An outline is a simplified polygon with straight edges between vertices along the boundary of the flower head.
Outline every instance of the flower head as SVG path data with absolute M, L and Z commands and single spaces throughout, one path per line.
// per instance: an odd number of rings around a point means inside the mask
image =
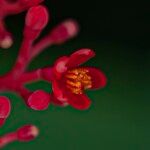
M 80 67 L 80 65 L 88 60 L 94 56 L 95 56 L 95 54 L 92 50 L 88 49 L 81 49 L 70 55 L 70 57 L 65 56 L 58 59 L 54 65 L 53 71 L 54 75 L 52 83 L 53 91 L 53 102 L 60 105 L 65 106 L 69 104 L 73 107 L 80 110 L 87 109 L 88 109 L 91 103 L 91 102 L 88 97 L 83 92 L 87 89 L 96 89 L 104 87 L 106 84 L 106 78 L 102 71 L 96 68 L 90 67 Z

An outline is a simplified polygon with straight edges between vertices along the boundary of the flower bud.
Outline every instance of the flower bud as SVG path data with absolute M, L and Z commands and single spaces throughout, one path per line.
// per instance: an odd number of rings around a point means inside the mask
M 42 90 L 38 90 L 34 92 L 29 96 L 27 103 L 29 107 L 35 110 L 44 110 L 48 108 L 50 101 L 50 95 L 44 91 Z
M 50 34 L 50 36 L 53 41 L 53 42 L 57 44 L 62 43 L 71 38 L 72 38 L 77 35 L 79 31 L 79 27 L 77 22 L 73 20 L 69 19 L 71 20 L 67 20 L 54 28 Z
M 32 125 L 26 125 L 22 127 L 17 130 L 17 137 L 19 141 L 25 141 L 23 142 L 28 141 L 32 140 L 38 136 L 39 132 L 38 128 L 36 126 Z
M 25 37 L 30 37 L 32 39 L 36 39 L 39 35 L 43 28 L 47 25 L 49 16 L 46 7 L 39 5 L 37 6 L 31 7 L 27 13 L 25 21 L 25 25 L 24 34 Z
M 47 9 L 43 6 L 39 5 L 37 6 L 33 6 L 35 7 L 30 8 L 26 16 L 25 25 L 34 30 L 41 30 L 47 25 L 48 19 L 48 13 Z
M 0 96 L 0 119 L 4 119 L 8 117 L 10 113 L 11 107 L 11 106 L 10 102 L 8 98 L 4 96 Z

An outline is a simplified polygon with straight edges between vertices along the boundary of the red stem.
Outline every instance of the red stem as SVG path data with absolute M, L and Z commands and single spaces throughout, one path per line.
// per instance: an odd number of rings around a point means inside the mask
M 0 137 L 0 148 L 1 148 L 8 144 L 17 140 L 17 136 L 16 132 L 12 132 L 12 133 L 7 134 L 2 137 Z
M 37 56 L 37 55 L 43 51 L 44 51 L 44 49 L 52 45 L 53 44 L 53 40 L 51 39 L 49 35 L 48 35 L 43 38 L 36 44 L 32 47 L 30 56 L 30 60 Z
M 2 19 L 0 15 L 0 35 L 1 33 L 6 31 L 4 23 L 3 18 Z
M 27 89 L 23 86 L 20 86 L 17 90 L 18 94 L 20 94 L 20 96 L 24 99 L 25 103 L 32 92 Z
M 10 78 L 16 79 L 24 72 L 26 68 L 28 63 L 27 63 L 29 59 L 29 54 L 32 43 L 32 40 L 28 39 L 24 39 L 22 44 L 21 47 L 21 48 L 19 52 L 17 60 L 14 66 L 11 71 L 11 72 L 8 73 L 8 76 L 10 76 Z
M 4 12 L 5 16 L 8 15 L 12 14 L 16 14 L 20 12 L 24 11 L 21 6 L 17 3 L 11 4 L 5 3 L 3 7 L 4 7 L 4 10 L 5 14 Z
M 19 78 L 16 79 L 18 80 L 14 80 L 14 78 L 9 78 L 12 76 L 4 77 L 6 76 L 0 78 L 0 84 L 4 86 L 2 87 L 1 85 L 0 90 L 1 91 L 5 91 L 7 90 L 14 91 L 21 95 L 21 96 L 25 101 L 26 103 L 26 101 L 32 92 L 25 88 L 24 85 L 29 82 L 34 82 L 32 81 L 43 79 L 49 82 L 52 82 L 53 78 L 53 69 L 52 67 L 48 67 L 48 68 L 39 69 L 31 72 L 21 74 Z
M 30 72 L 22 74 L 18 80 L 18 81 L 22 83 L 33 82 L 33 81 L 42 79 L 41 70 L 42 69 L 40 69 Z
M 24 11 L 25 7 L 24 9 L 18 4 L 20 3 L 16 3 L 18 2 L 11 4 L 13 3 L 10 4 L 4 0 L 1 2 L 1 9 L 0 11 L 1 17 L 2 15 L 4 19 L 7 15 L 14 14 L 16 14 L 20 12 Z
M 29 72 L 22 74 L 18 80 L 20 83 L 24 84 L 28 82 L 33 82 L 34 81 L 43 79 L 49 81 L 47 82 L 52 82 L 53 78 L 52 68 L 53 69 L 52 67 L 47 67 L 49 68 L 38 69 L 34 71 L 30 72 Z

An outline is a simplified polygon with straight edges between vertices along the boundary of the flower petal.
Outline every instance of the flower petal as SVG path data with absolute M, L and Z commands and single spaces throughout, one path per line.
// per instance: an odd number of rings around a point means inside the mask
M 56 81 L 53 81 L 52 86 L 53 91 L 54 95 L 56 98 L 58 100 L 63 103 L 66 102 L 67 102 L 67 98 L 65 97 L 65 93 L 66 89 L 64 83 L 63 85 L 62 81 L 58 81 L 60 80 Z
M 7 118 L 9 116 L 11 108 L 11 106 L 10 102 L 8 98 L 4 96 L 0 96 L 0 118 Z
M 107 82 L 107 79 L 103 72 L 96 68 L 89 67 L 87 68 L 89 72 L 89 74 L 91 77 L 92 82 L 92 86 L 91 89 L 96 89 L 105 87 Z
M 89 108 L 91 104 L 91 100 L 84 94 L 74 94 L 70 93 L 70 95 L 68 91 L 67 97 L 68 99 L 68 103 L 73 107 L 79 110 L 85 110 Z
M 62 90 L 59 86 L 58 82 L 55 80 L 52 82 L 52 87 L 55 97 L 57 97 L 58 98 L 63 96 L 63 94 Z
M 38 90 L 34 92 L 29 96 L 29 97 L 27 102 L 29 107 L 30 107 L 35 110 L 44 110 L 48 108 L 50 101 L 50 95 L 44 91 L 42 90 Z
M 55 105 L 62 106 L 63 107 L 68 106 L 68 102 L 66 101 L 61 101 L 57 99 L 53 94 L 51 98 L 53 99 L 51 99 L 53 104 Z
M 67 65 L 69 68 L 74 67 L 76 67 L 84 63 L 90 59 L 95 56 L 95 54 L 93 50 L 89 49 L 81 49 L 75 52 L 71 55 L 67 64 Z
M 54 65 L 54 73 L 58 79 L 59 78 L 60 78 L 62 74 L 62 73 L 66 72 L 68 68 L 67 67 L 66 65 L 68 61 L 68 57 L 66 56 L 62 56 L 64 57 L 59 57 L 61 58 L 57 59 Z

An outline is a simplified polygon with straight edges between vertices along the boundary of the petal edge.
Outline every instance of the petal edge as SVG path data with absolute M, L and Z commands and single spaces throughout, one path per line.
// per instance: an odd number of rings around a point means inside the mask
M 90 59 L 95 56 L 95 55 L 94 51 L 90 49 L 84 48 L 85 49 L 81 49 L 75 52 L 71 55 L 67 64 L 68 67 L 70 68 L 74 67 L 78 67 L 80 65 L 84 63 Z

